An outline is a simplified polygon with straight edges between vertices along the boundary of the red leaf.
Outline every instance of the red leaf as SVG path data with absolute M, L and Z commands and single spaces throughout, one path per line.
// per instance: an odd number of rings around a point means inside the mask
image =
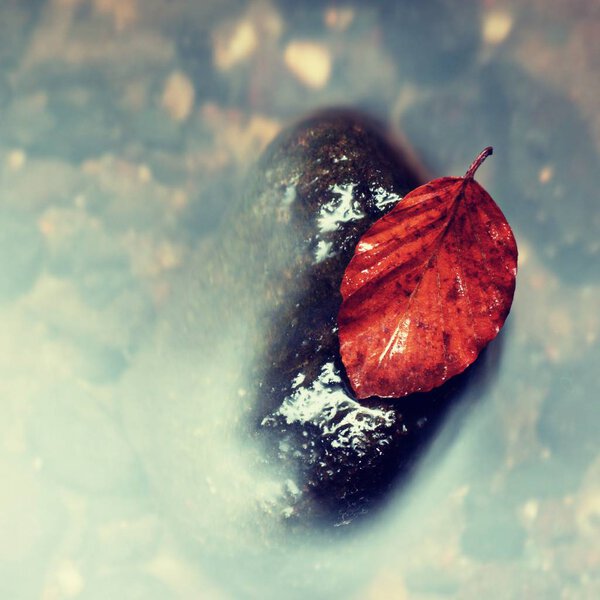
M 514 292 L 517 266 L 517 247 L 512 231 L 503 214 L 491 197 L 473 178 L 475 171 L 492 151 L 491 146 L 480 154 L 463 178 L 447 177 L 434 180 L 412 191 L 385 216 L 378 221 L 363 235 L 346 270 L 341 286 L 343 300 L 338 317 L 341 356 L 356 397 L 401 397 L 414 392 L 431 390 L 461 372 L 475 360 L 482 349 L 497 335 L 509 312 Z

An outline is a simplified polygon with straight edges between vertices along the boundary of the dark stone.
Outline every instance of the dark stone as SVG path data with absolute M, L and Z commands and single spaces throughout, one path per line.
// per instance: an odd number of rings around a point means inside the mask
M 238 220 L 247 226 L 251 218 L 259 229 L 265 227 L 259 239 L 279 240 L 280 248 L 252 245 L 261 255 L 266 277 L 257 293 L 269 293 L 273 298 L 261 329 L 265 332 L 263 347 L 256 357 L 256 398 L 255 419 L 258 435 L 266 442 L 268 461 L 297 476 L 302 483 L 302 493 L 293 513 L 300 521 L 324 519 L 338 524 L 350 522 L 383 497 L 401 473 L 408 473 L 420 450 L 441 418 L 451 396 L 457 395 L 461 382 L 455 381 L 435 392 L 401 400 L 402 404 L 378 399 L 357 403 L 348 385 L 339 354 L 336 317 L 341 301 L 339 290 L 342 276 L 362 233 L 420 181 L 406 157 L 388 141 L 375 124 L 349 113 L 331 113 L 307 120 L 281 134 L 262 157 L 247 209 L 252 211 L 250 218 Z
M 390 142 L 378 124 L 349 110 L 320 113 L 284 130 L 260 158 L 242 203 L 232 203 L 213 244 L 206 240 L 172 292 L 172 305 L 158 318 L 155 333 L 122 379 L 123 417 L 133 445 L 143 458 L 152 484 L 181 538 L 191 541 L 194 561 L 207 556 L 223 570 L 213 572 L 238 594 L 250 579 L 261 589 L 253 595 L 274 598 L 283 580 L 288 591 L 293 581 L 298 591 L 288 597 L 304 597 L 315 581 L 306 578 L 325 558 L 330 542 L 351 529 L 333 526 L 354 523 L 393 496 L 389 492 L 412 471 L 451 405 L 455 405 L 473 374 L 484 372 L 476 367 L 432 393 L 402 398 L 402 404 L 374 399 L 358 404 L 349 390 L 338 352 L 336 324 L 341 276 L 361 234 L 422 179 L 405 154 Z M 338 580 L 349 593 L 363 574 L 340 560 L 324 567 L 332 577 L 319 575 L 319 589 Z M 307 554 L 305 541 L 324 538 L 323 555 L 317 545 Z

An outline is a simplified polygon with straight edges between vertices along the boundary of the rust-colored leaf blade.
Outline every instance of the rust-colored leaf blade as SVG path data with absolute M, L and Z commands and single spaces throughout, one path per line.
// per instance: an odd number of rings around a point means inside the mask
M 488 343 L 495 338 L 508 315 L 514 294 L 517 265 L 517 247 L 512 231 L 503 214 L 491 197 L 472 177 L 476 169 L 491 149 L 486 149 L 463 178 L 449 177 L 434 180 L 412 191 L 389 213 L 373 225 L 361 239 L 346 270 L 341 287 L 343 301 L 338 316 L 341 355 L 356 397 L 401 397 L 414 392 L 431 390 L 468 367 Z

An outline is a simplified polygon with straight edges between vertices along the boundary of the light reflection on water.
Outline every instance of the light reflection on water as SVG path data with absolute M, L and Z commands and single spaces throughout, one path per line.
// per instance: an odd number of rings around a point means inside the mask
M 562 5 L 429 1 L 418 10 L 401 1 L 383 11 L 359 6 L 299 8 L 294 3 L 33 1 L 0 5 L 0 160 L 0 386 L 2 407 L 0 461 L 0 593 L 4 598 L 146 598 L 247 597 L 468 598 L 596 596 L 600 478 L 594 390 L 598 388 L 598 148 L 600 132 L 594 101 L 599 92 L 593 78 L 592 2 Z M 496 150 L 480 177 L 513 224 L 521 252 L 517 293 L 506 331 L 490 351 L 497 364 L 489 381 L 471 384 L 404 486 L 357 526 L 292 532 L 284 525 L 300 494 L 296 475 L 266 466 L 261 443 L 249 441 L 253 325 L 235 310 L 235 297 L 222 299 L 215 290 L 237 274 L 212 240 L 227 223 L 224 210 L 240 197 L 247 168 L 282 125 L 315 107 L 341 102 L 362 107 L 402 128 L 434 174 L 461 174 L 479 149 L 491 143 Z M 334 65 L 323 86 L 306 82 L 285 49 L 296 39 L 311 41 Z M 323 234 L 354 210 L 348 188 L 338 189 L 323 219 Z M 291 397 L 279 416 L 291 420 L 306 398 Z M 330 247 L 316 246 L 316 262 L 328 259 Z M 221 266 L 197 281 L 209 262 Z

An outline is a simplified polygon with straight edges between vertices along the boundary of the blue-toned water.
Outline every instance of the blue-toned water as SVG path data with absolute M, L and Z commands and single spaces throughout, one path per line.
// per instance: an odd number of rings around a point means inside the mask
M 362 3 L 124 0 L 3 0 L 0 9 L 0 596 L 13 599 L 326 598 L 597 598 L 600 594 L 600 441 L 598 437 L 600 242 L 600 118 L 598 73 L 600 14 L 595 2 L 438 0 Z M 218 249 L 258 155 L 285 125 L 316 108 L 334 105 L 357 107 L 387 123 L 433 175 L 461 175 L 483 146 L 496 149 L 477 174 L 513 225 L 520 253 L 516 296 L 506 327 L 484 356 L 479 371 L 444 418 L 412 471 L 360 522 L 291 532 L 284 522 L 301 491 L 294 476 L 272 470 L 265 460 L 264 446 L 245 432 L 253 387 L 251 364 L 257 349 L 239 342 L 263 333 L 241 313 L 224 318 L 231 300 L 218 291 L 243 267 Z M 281 413 L 288 420 L 313 418 L 301 394 Z M 327 371 L 311 397 L 324 393 L 334 375 Z M 258 269 L 249 251 L 247 270 Z

